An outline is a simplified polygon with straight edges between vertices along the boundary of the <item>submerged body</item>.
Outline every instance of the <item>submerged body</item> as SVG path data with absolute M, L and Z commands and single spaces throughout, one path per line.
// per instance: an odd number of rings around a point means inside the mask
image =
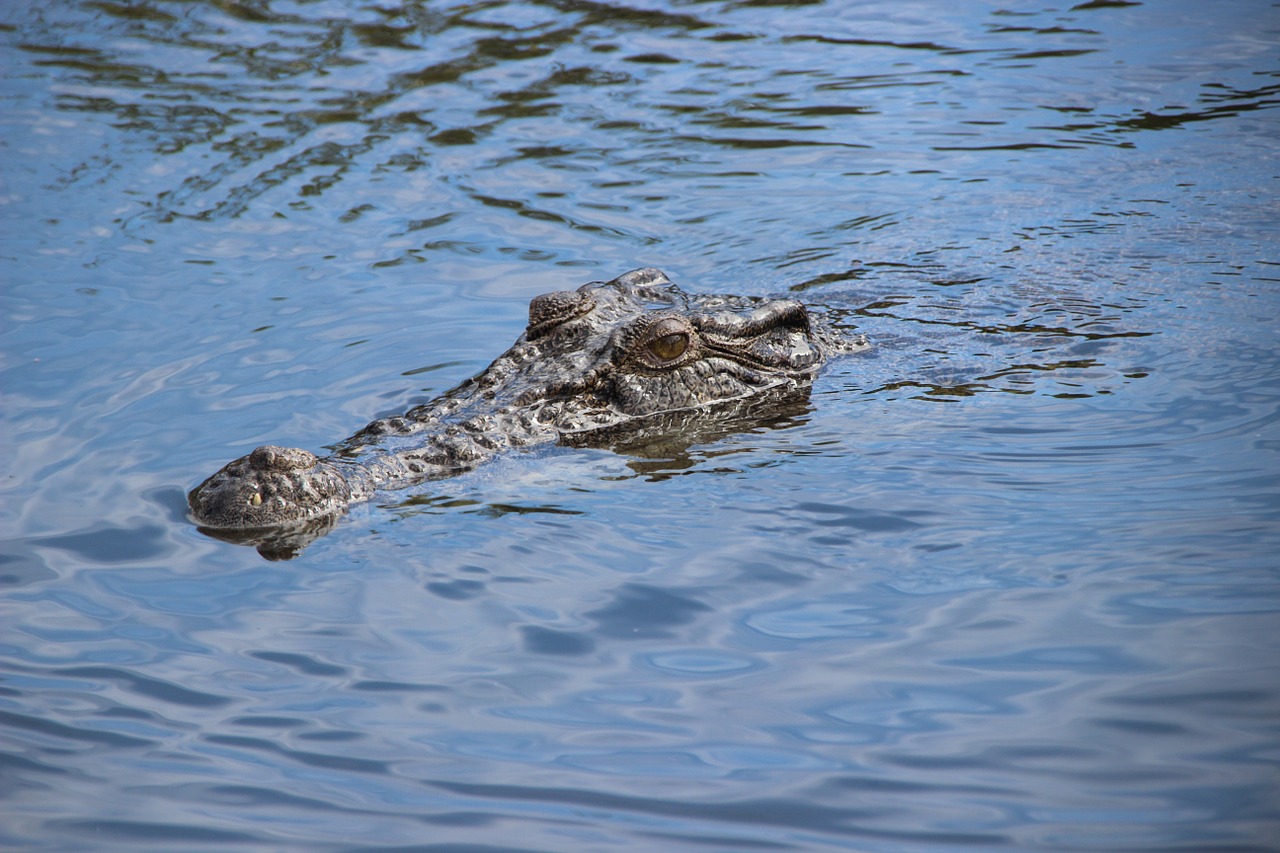
M 862 344 L 818 325 L 803 305 L 794 301 L 685 294 L 656 269 L 639 269 L 614 279 L 536 297 L 530 304 L 528 327 L 518 341 L 483 372 L 433 401 L 397 417 L 374 421 L 339 445 L 335 454 L 322 458 L 302 449 L 264 446 L 222 468 L 190 493 L 188 502 L 195 521 L 214 534 L 249 542 L 312 538 L 353 503 L 370 498 L 376 491 L 467 471 L 507 448 L 555 442 L 576 445 L 611 443 L 619 433 L 679 415 L 806 388 L 831 352 L 858 349 Z

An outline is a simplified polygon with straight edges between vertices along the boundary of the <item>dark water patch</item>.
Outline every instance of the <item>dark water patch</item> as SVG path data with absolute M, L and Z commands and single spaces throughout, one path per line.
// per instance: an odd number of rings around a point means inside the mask
M 15 785 L 15 774 L 27 773 L 61 775 L 69 773 L 67 769 L 43 763 L 27 757 L 9 753 L 0 753 L 0 768 L 4 768 L 4 773 L 0 774 L 0 796 L 10 792 Z
M 519 506 L 511 504 L 493 503 L 475 511 L 494 518 L 498 518 L 507 515 L 523 515 L 538 514 L 561 515 L 575 515 L 582 514 L 578 511 L 552 506 Z
M 588 611 L 584 615 L 596 621 L 598 626 L 596 632 L 602 636 L 618 639 L 645 640 L 672 636 L 671 629 L 695 621 L 699 614 L 711 611 L 709 605 L 668 590 L 635 583 L 622 585 L 613 595 L 613 601 L 604 607 Z
M 304 812 L 312 811 L 333 812 L 356 815 L 376 813 L 328 801 L 294 795 L 271 788 L 258 785 L 207 785 L 188 792 L 197 801 L 229 806 L 244 807 L 258 809 L 297 809 Z
M 888 794 L 899 794 L 917 797 L 927 796 L 932 793 L 944 791 L 970 795 L 1007 797 L 1015 792 L 1009 789 L 985 785 L 980 783 L 958 784 L 939 782 L 896 780 L 870 775 L 832 775 L 823 782 L 824 787 L 839 791 L 852 791 L 867 795 Z
M 1122 705 L 1184 708 L 1190 706 L 1202 706 L 1220 713 L 1228 709 L 1237 711 L 1250 707 L 1259 707 L 1260 703 L 1274 702 L 1277 697 L 1275 691 L 1227 688 L 1193 693 L 1162 693 L 1133 696 L 1114 697 L 1106 701 Z
M 638 837 L 653 839 L 662 845 L 683 844 L 696 848 L 740 850 L 799 850 L 804 848 L 784 842 L 774 842 L 727 833 L 721 834 L 683 834 L 649 831 L 637 832 Z
M 919 50 L 935 52 L 943 55 L 965 53 L 969 51 L 930 42 L 899 42 L 854 38 L 839 38 L 817 35 L 805 35 L 801 36 L 793 36 L 782 39 L 783 43 L 795 41 L 806 42 L 812 42 L 835 45 L 848 45 L 866 47 L 886 47 L 907 50 Z
M 523 626 L 521 630 L 524 648 L 533 654 L 578 656 L 590 654 L 596 647 L 595 641 L 588 635 L 582 633 L 550 629 L 538 626 Z
M 83 820 L 53 819 L 45 825 L 52 830 L 66 832 L 72 836 L 138 844 L 173 843 L 202 845 L 209 844 L 266 844 L 268 839 L 266 835 L 191 825 L 107 819 L 87 819 Z
M 1167 736 L 1183 736 L 1191 734 L 1184 726 L 1156 721 L 1115 718 L 1102 718 L 1089 721 L 1094 725 L 1104 728 L 1116 730 L 1138 736 L 1144 735 Z
M 437 692 L 445 689 L 438 686 L 387 680 L 361 680 L 353 682 L 350 686 L 352 690 L 380 693 L 412 693 Z
M 459 579 L 454 581 L 442 582 L 434 582 L 426 584 L 426 588 L 434 594 L 449 600 L 462 601 L 476 598 L 484 595 L 487 590 L 486 584 L 478 581 Z
M 80 666 L 48 670 L 50 674 L 62 677 L 119 683 L 127 692 L 173 705 L 204 708 L 221 707 L 231 703 L 228 698 L 194 690 L 163 680 L 144 676 L 128 670 L 102 666 Z
M 345 853 L 549 853 L 552 848 L 516 847 L 506 847 L 506 845 L 482 844 L 446 844 L 413 844 L 400 847 L 359 847 L 343 848 Z M 492 816 L 487 815 L 475 817 L 475 824 L 470 823 L 472 816 L 462 816 L 460 825 L 469 826 L 488 824 L 496 819 Z
M 164 528 L 154 525 L 143 525 L 134 529 L 111 528 L 92 529 L 83 533 L 66 534 L 38 538 L 31 540 L 35 545 L 67 551 L 90 562 L 117 563 L 154 560 L 168 552 L 167 532 Z
M 247 653 L 252 657 L 262 660 L 283 665 L 292 668 L 305 675 L 318 676 L 342 676 L 347 674 L 348 669 L 321 662 L 307 655 L 292 653 L 271 652 L 263 651 L 252 651 Z
M 913 520 L 909 517 L 925 518 L 930 514 L 925 512 L 911 512 L 898 515 L 894 515 L 846 506 L 806 502 L 796 506 L 793 512 L 814 518 L 814 523 L 821 527 L 847 527 L 866 532 L 893 532 L 921 527 L 921 523 Z
M 387 762 L 369 759 L 292 749 L 273 742 L 251 737 L 226 735 L 206 735 L 202 740 L 212 745 L 278 756 L 286 761 L 306 766 L 344 772 L 386 775 L 390 770 L 391 765 Z
M 5 549 L 10 549 L 10 553 L 0 553 L 0 587 L 18 587 L 41 581 L 45 581 L 56 577 L 56 573 L 46 566 L 39 556 L 38 551 L 28 545 L 16 543 L 7 543 Z
M 361 733 L 349 731 L 308 731 L 299 733 L 295 736 L 300 740 L 312 742 L 335 743 L 343 743 L 362 740 L 365 736 Z
M 245 716 L 232 718 L 227 721 L 230 725 L 254 728 L 266 728 L 291 729 L 310 725 L 309 721 L 299 718 L 276 716 L 264 716 Z
M 53 739 L 77 742 L 122 749 L 133 749 L 154 745 L 153 741 L 119 733 L 79 727 L 17 713 L 0 710 L 0 723 L 15 728 Z

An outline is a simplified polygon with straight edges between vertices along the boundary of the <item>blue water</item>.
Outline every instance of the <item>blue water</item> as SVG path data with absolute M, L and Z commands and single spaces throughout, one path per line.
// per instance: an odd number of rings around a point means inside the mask
M 1265 851 L 1280 847 L 1280 5 L 1252 0 L 992 4 L 920 2 L 379 3 L 153 1 L 14 4 L 0 13 L 0 451 L 0 847 L 7 850 L 876 851 Z M 871 338 L 872 350 L 833 362 L 801 411 L 625 451 L 553 448 L 507 455 L 467 475 L 378 496 L 288 562 L 202 536 L 186 518 L 185 492 L 218 467 L 264 442 L 322 450 L 374 419 L 428 400 L 482 368 L 520 334 L 530 297 L 652 264 L 691 291 L 801 297 Z

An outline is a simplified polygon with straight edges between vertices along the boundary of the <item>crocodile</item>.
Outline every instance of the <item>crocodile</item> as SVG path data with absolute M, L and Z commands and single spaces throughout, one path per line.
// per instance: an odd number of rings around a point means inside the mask
M 513 346 L 482 372 L 434 400 L 398 416 L 375 420 L 319 458 L 308 450 L 267 445 L 229 463 L 190 492 L 188 502 L 192 518 L 206 534 L 258 546 L 264 556 L 291 556 L 300 546 L 327 531 L 349 506 L 379 492 L 466 472 L 507 449 L 554 443 L 571 446 L 613 446 L 627 435 L 654 434 L 705 418 L 709 412 L 734 405 L 755 410 L 796 391 L 806 392 L 818 370 L 831 355 L 865 348 L 865 340 L 837 330 L 794 300 L 685 293 L 657 269 L 643 267 L 607 281 L 537 296 L 530 302 L 528 326 Z

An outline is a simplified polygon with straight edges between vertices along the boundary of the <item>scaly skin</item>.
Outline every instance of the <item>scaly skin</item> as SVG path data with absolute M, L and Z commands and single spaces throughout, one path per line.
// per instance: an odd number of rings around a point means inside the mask
M 370 498 L 376 491 L 467 471 L 507 448 L 558 442 L 572 445 L 605 444 L 620 431 L 663 423 L 719 405 L 807 387 L 830 353 L 857 349 L 865 344 L 819 326 L 799 302 L 722 296 L 691 296 L 680 291 L 657 269 L 639 269 L 608 282 L 538 296 L 531 302 L 528 328 L 516 343 L 483 372 L 428 404 L 414 408 L 402 416 L 374 421 L 341 444 L 337 453 L 321 459 L 303 449 L 264 446 L 222 468 L 190 493 L 189 503 L 194 521 L 215 535 L 253 542 L 306 538 L 307 529 L 327 526 L 352 503 Z

